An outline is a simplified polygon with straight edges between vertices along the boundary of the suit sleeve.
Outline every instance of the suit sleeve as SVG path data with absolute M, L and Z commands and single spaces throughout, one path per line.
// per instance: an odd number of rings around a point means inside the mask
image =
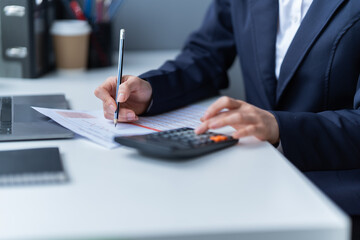
M 199 30 L 191 35 L 187 41 L 181 53 L 172 61 L 168 61 L 158 69 L 150 71 L 138 76 L 151 84 L 153 90 L 152 101 L 152 105 L 147 114 L 151 115 L 160 113 L 180 107 L 211 96 L 217 95 L 219 90 L 228 86 L 228 82 L 227 71 L 233 62 L 236 55 L 236 52 L 232 29 L 230 9 L 227 2 L 219 0 L 214 2 L 209 8 L 202 25 Z
M 278 121 L 282 146 L 285 156 L 296 166 L 303 171 L 330 170 L 346 170 L 360 168 L 360 90 L 359 83 L 354 98 L 354 105 L 353 109 L 346 109 L 334 111 L 326 111 L 318 113 L 293 112 L 272 111 Z

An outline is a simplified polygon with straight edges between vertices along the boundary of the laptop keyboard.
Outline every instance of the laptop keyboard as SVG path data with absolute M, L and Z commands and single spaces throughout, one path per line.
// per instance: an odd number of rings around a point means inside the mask
M 12 98 L 10 97 L 0 97 L 0 134 L 11 134 L 12 132 Z

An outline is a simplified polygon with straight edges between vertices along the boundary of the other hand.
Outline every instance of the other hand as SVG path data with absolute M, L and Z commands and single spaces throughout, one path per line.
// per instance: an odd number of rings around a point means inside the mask
M 118 90 L 118 96 L 116 96 L 117 77 L 110 77 L 94 91 L 95 96 L 102 100 L 103 104 L 104 116 L 108 119 L 113 120 L 114 116 L 114 112 L 116 111 L 117 107 L 115 100 L 115 96 L 120 104 L 120 107 L 118 121 L 121 122 L 130 122 L 138 120 L 137 116 L 145 112 L 149 105 L 151 100 L 152 93 L 152 89 L 150 84 L 146 81 L 135 76 L 126 75 L 122 77 L 122 82 Z
M 252 135 L 263 141 L 268 141 L 272 144 L 277 144 L 279 141 L 279 129 L 277 121 L 273 114 L 269 112 L 256 107 L 243 101 L 230 98 L 231 97 L 221 97 L 209 107 L 204 115 L 201 119 L 202 123 L 195 131 L 198 134 L 204 133 L 209 129 L 217 129 L 228 125 L 232 127 L 236 130 L 232 135 L 235 139 Z M 228 111 L 223 111 L 221 110 L 228 109 Z

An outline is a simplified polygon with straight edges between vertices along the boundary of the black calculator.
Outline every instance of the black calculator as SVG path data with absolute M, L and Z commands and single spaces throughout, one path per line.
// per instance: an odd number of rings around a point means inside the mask
M 189 158 L 201 155 L 237 144 L 238 140 L 226 135 L 210 132 L 198 135 L 195 133 L 193 128 L 179 128 L 150 134 L 130 136 L 123 136 L 115 137 L 115 141 L 125 146 L 135 148 L 143 154 L 163 158 Z

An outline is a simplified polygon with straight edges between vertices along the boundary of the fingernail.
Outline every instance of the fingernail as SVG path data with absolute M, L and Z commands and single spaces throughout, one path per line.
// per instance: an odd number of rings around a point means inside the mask
M 127 119 L 128 121 L 132 121 L 135 120 L 135 116 L 134 113 L 127 113 Z
M 123 102 L 124 100 L 124 93 L 119 93 L 118 96 L 117 101 L 119 102 Z

